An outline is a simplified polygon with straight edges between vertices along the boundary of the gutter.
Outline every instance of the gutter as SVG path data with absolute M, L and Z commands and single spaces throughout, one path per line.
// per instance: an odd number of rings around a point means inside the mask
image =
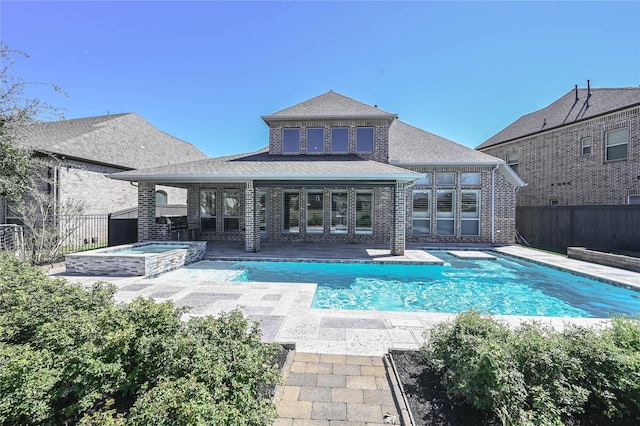
M 125 174 L 121 172 L 116 174 L 107 174 L 106 177 L 117 180 L 132 181 L 145 181 L 183 183 L 220 182 L 247 182 L 259 180 L 275 180 L 286 181 L 295 180 L 320 181 L 343 180 L 348 179 L 352 180 L 356 179 L 364 181 L 375 180 L 388 180 L 412 182 L 424 175 L 417 172 L 410 174 L 392 174 L 370 175 L 339 174 L 329 175 L 290 174 L 286 175 L 281 174 L 253 175 L 239 175 L 235 174 L 229 175 L 213 175 L 209 174 L 203 175 L 145 175 Z

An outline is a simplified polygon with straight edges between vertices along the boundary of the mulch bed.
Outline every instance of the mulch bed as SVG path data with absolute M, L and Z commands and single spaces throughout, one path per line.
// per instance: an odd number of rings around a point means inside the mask
M 417 351 L 391 352 L 391 354 L 411 412 L 416 425 L 433 426 L 462 426 L 493 425 L 498 423 L 488 420 L 483 413 L 466 404 L 453 404 L 447 396 L 444 387 L 440 384 L 439 379 L 434 370 L 430 368 L 423 355 Z

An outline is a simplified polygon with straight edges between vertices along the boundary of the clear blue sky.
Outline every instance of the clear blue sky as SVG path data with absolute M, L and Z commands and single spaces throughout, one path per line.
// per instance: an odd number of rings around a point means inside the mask
M 402 121 L 474 148 L 522 115 L 543 107 L 590 79 L 593 88 L 640 86 L 640 2 L 455 2 L 263 2 L 166 1 L 44 2 L 3 0 L 0 4 L 2 42 L 31 56 L 17 64 L 13 73 L 31 81 L 42 81 L 61 86 L 70 96 L 66 98 L 42 89 L 33 94 L 65 109 L 67 119 L 134 111 L 160 129 L 195 145 L 211 157 L 251 151 L 267 145 L 268 129 L 259 118 L 331 90 L 399 115 Z

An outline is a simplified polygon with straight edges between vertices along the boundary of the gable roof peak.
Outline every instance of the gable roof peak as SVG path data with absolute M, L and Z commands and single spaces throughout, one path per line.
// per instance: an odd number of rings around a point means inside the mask
M 261 118 L 266 122 L 289 120 L 330 119 L 342 119 L 346 118 L 357 119 L 387 119 L 392 120 L 396 118 L 396 114 L 387 112 L 380 109 L 375 106 L 371 106 L 338 93 L 332 90 L 289 107 L 267 116 Z

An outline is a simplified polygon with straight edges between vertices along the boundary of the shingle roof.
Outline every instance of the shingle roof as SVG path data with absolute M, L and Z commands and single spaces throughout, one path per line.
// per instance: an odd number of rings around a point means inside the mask
M 328 92 L 267 116 L 262 117 L 264 121 L 268 122 L 277 120 L 294 119 L 324 118 L 327 119 L 339 117 L 350 118 L 371 118 L 394 119 L 397 114 L 390 113 L 360 102 L 332 91 Z
M 126 168 L 137 169 L 207 158 L 207 156 L 193 145 L 160 131 L 135 113 L 128 113 L 75 119 L 29 125 L 24 132 L 22 143 L 34 150 L 102 164 L 107 164 Z
M 502 163 L 502 160 L 467 147 L 437 135 L 433 134 L 397 120 L 391 124 L 389 131 L 389 163 L 407 165 L 416 164 L 426 164 L 430 165 L 443 164 L 493 164 Z
M 640 88 L 631 87 L 627 88 L 613 88 L 591 89 L 589 97 L 587 89 L 578 89 L 578 100 L 576 100 L 576 91 L 572 90 L 562 97 L 545 108 L 523 116 L 507 127 L 477 147 L 477 149 L 482 149 L 519 138 L 591 118 L 625 108 L 640 104 Z
M 157 182 L 180 183 L 227 180 L 232 181 L 243 181 L 249 179 L 262 180 L 331 180 L 346 179 L 377 180 L 383 179 L 392 180 L 400 179 L 413 180 L 421 176 L 420 174 L 388 164 L 363 159 L 355 155 L 271 155 L 264 149 L 257 152 L 209 159 L 142 170 L 136 170 L 111 174 L 110 178 L 125 180 L 152 180 Z

